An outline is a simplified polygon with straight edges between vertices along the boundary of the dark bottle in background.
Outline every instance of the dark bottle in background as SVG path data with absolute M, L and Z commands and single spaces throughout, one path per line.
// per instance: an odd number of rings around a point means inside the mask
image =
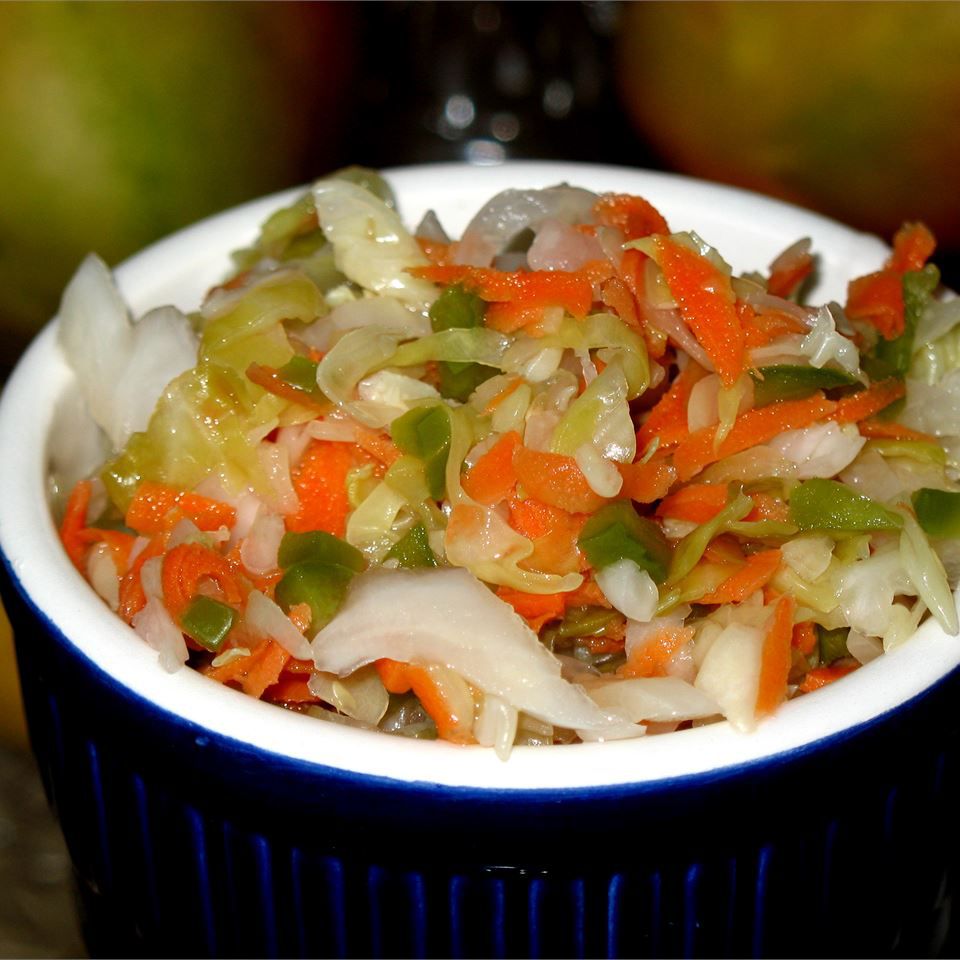
M 613 47 L 621 5 L 611 1 L 546 3 L 516 2 L 410 2 L 392 1 L 358 6 L 361 36 L 356 111 L 347 149 L 352 161 L 378 167 L 453 160 L 487 165 L 520 158 L 577 160 L 648 166 L 652 159 L 620 109 L 614 81 Z

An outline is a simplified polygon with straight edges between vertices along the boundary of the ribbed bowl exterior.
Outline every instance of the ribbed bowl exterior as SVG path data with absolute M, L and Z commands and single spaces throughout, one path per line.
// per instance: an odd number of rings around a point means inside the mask
M 32 741 L 51 803 L 59 819 L 75 866 L 88 945 L 95 956 L 530 956 L 924 956 L 948 953 L 950 907 L 957 879 L 957 676 L 868 726 L 774 760 L 687 778 L 589 790 L 505 791 L 452 788 L 369 778 L 254 750 L 230 738 L 230 730 L 202 730 L 137 698 L 84 657 L 29 603 L 6 571 L 2 595 L 13 622 Z

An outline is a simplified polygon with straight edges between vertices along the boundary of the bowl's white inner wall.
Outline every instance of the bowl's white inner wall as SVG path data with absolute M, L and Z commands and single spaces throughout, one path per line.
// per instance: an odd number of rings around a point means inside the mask
M 930 621 L 913 640 L 830 687 L 788 703 L 750 735 L 736 734 L 726 723 L 640 740 L 551 748 L 518 748 L 504 764 L 489 750 L 410 740 L 342 727 L 277 709 L 211 682 L 187 668 L 169 676 L 157 664 L 156 655 L 101 603 L 61 551 L 45 500 L 46 443 L 55 404 L 72 379 L 57 347 L 54 328 L 48 328 L 32 346 L 8 385 L 0 411 L 0 544 L 29 595 L 80 651 L 137 694 L 199 726 L 276 753 L 331 766 L 399 779 L 496 788 L 577 787 L 656 780 L 746 762 L 799 747 L 867 720 L 913 697 L 960 662 L 960 641 L 946 636 Z M 580 165 L 532 163 L 486 168 L 447 166 L 398 170 L 389 174 L 405 220 L 412 228 L 427 209 L 435 208 L 449 233 L 456 236 L 483 202 L 502 188 L 547 186 L 564 181 L 596 190 L 640 193 L 661 210 L 674 230 L 694 229 L 740 272 L 764 269 L 781 250 L 802 236 L 810 236 L 821 259 L 820 282 L 814 300 L 844 299 L 847 279 L 877 269 L 887 254 L 882 242 L 803 211 L 742 192 L 667 175 Z M 205 290 L 227 272 L 229 251 L 250 243 L 266 216 L 297 191 L 261 200 L 199 224 L 148 249 L 118 269 L 118 282 L 136 314 L 166 302 L 195 310 Z

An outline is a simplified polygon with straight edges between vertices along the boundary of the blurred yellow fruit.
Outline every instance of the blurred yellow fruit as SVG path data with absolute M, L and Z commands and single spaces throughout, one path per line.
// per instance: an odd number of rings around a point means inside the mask
M 351 5 L 331 3 L 195 3 L 12 2 L 0 4 L 0 177 L 3 187 L 0 217 L 0 356 L 5 362 L 55 310 L 63 285 L 90 249 L 113 263 L 172 230 L 237 202 L 308 179 L 337 157 L 338 136 L 347 115 L 345 88 L 349 81 Z
M 889 238 L 903 219 L 923 219 L 947 246 L 960 247 L 960 3 L 913 2 L 797 3 L 642 3 L 624 4 L 618 54 L 620 84 L 630 115 L 666 164 L 681 171 L 781 196 Z
M 15 658 L 11 627 L 3 607 L 0 605 L 0 745 L 24 749 L 27 745 L 26 730 Z

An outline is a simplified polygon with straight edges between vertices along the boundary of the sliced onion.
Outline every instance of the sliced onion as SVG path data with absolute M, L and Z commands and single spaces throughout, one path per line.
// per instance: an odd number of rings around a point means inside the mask
M 594 443 L 585 443 L 578 447 L 574 454 L 574 458 L 591 489 L 600 496 L 610 498 L 616 497 L 622 487 L 623 479 L 614 462 L 606 458 Z
M 470 222 L 456 247 L 455 263 L 489 267 L 493 258 L 507 247 L 511 241 L 526 229 L 536 230 L 546 220 L 555 219 L 565 223 L 589 223 L 598 195 L 583 189 L 562 185 L 543 189 L 524 190 L 510 189 L 497 194 L 480 209 Z
M 240 558 L 245 568 L 254 574 L 262 576 L 277 570 L 279 546 L 285 532 L 285 525 L 282 517 L 262 506 L 247 535 L 243 540 L 240 547 Z
M 389 696 L 374 666 L 368 666 L 356 671 L 350 676 L 342 679 L 333 674 L 313 670 L 307 685 L 313 694 L 334 707 L 341 713 L 365 725 L 376 727 L 384 716 L 389 705 Z
M 566 728 L 602 731 L 622 721 L 600 710 L 581 689 L 561 679 L 560 664 L 512 608 L 466 571 L 450 567 L 424 570 L 369 571 L 356 577 L 341 611 L 314 638 L 313 649 L 316 668 L 344 676 L 363 665 L 385 656 L 406 662 L 445 665 L 486 694 L 497 695 L 516 708 Z
M 595 238 L 578 230 L 573 226 L 550 217 L 542 223 L 527 253 L 527 263 L 531 270 L 552 270 L 577 271 L 588 262 L 603 259 L 603 251 Z
M 645 721 L 664 722 L 690 720 L 715 716 L 720 713 L 720 708 L 715 700 L 689 683 L 677 677 L 653 677 L 610 680 L 589 687 L 588 692 L 592 699 L 604 709 L 614 711 L 635 723 Z
M 651 620 L 655 616 L 659 599 L 658 589 L 648 571 L 642 569 L 632 560 L 625 558 L 596 571 L 595 579 L 607 600 L 630 620 L 643 622 Z
M 717 703 L 725 717 L 740 731 L 752 730 L 756 723 L 756 703 L 758 694 L 763 633 L 760 628 L 734 623 L 722 629 L 712 642 L 703 659 L 694 686 Z
M 474 727 L 474 735 L 479 745 L 487 747 L 493 747 L 499 759 L 508 760 L 517 734 L 519 716 L 518 711 L 503 699 L 495 695 L 484 695 Z
M 146 561 L 141 568 L 141 584 L 147 597 L 147 603 L 132 619 L 134 629 L 159 655 L 159 661 L 164 670 L 173 673 L 187 662 L 189 654 L 182 632 L 174 622 L 163 602 L 161 581 L 162 557 L 155 557 Z
M 310 661 L 312 655 L 310 644 L 305 637 L 293 624 L 289 618 L 277 604 L 262 593 L 255 590 L 250 592 L 245 608 L 244 619 L 245 624 L 252 636 L 262 639 L 272 639 L 285 649 L 294 659 Z

